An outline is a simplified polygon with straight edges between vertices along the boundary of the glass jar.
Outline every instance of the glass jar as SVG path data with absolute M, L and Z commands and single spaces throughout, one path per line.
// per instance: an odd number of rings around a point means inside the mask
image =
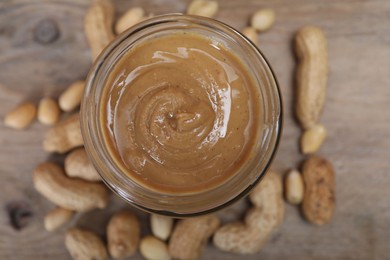
M 202 17 L 175 14 L 154 17 L 135 26 L 120 35 L 112 42 L 107 47 L 96 60 L 88 75 L 81 111 L 81 127 L 86 150 L 92 162 L 106 184 L 118 195 L 135 206 L 149 212 L 177 217 L 194 216 L 215 211 L 229 205 L 245 195 L 259 182 L 266 172 L 276 152 L 281 133 L 282 123 L 282 107 L 281 96 L 276 79 L 267 61 L 258 48 L 236 30 L 225 24 L 215 20 Z M 153 38 L 179 31 L 185 31 L 199 34 L 219 43 L 239 57 L 254 79 L 260 91 L 262 106 L 262 116 L 260 137 L 254 145 L 255 151 L 239 170 L 229 180 L 213 189 L 199 193 L 178 195 L 165 194 L 148 189 L 136 183 L 124 172 L 118 166 L 112 158 L 104 142 L 100 125 L 99 110 L 101 106 L 104 82 L 111 69 L 126 51 L 141 43 Z

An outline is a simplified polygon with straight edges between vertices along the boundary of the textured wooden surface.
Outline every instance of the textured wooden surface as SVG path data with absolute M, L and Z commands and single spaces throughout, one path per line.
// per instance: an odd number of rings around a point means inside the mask
M 283 138 L 273 167 L 283 173 L 288 168 L 296 166 L 305 158 L 299 154 L 297 143 L 300 131 L 292 115 L 294 58 L 291 46 L 293 33 L 301 26 L 311 24 L 322 26 L 329 40 L 330 75 L 327 101 L 322 120 L 329 130 L 329 138 L 319 154 L 332 160 L 337 173 L 337 209 L 332 223 L 323 227 L 312 226 L 303 220 L 298 209 L 288 205 L 284 224 L 258 255 L 245 257 L 247 259 L 390 259 L 390 113 L 388 109 L 390 101 L 390 1 L 350 0 L 346 1 L 326 0 L 317 1 L 303 0 L 251 0 L 245 1 L 221 0 L 218 18 L 239 29 L 245 26 L 251 13 L 258 8 L 266 6 L 276 9 L 277 20 L 273 29 L 259 36 L 260 46 L 271 63 L 279 80 L 284 99 L 285 119 Z M 90 1 L 84 0 L 1 0 L 0 5 L 0 116 L 25 99 L 37 100 L 44 95 L 56 96 L 67 85 L 75 80 L 84 78 L 90 65 L 90 55 L 82 28 L 83 16 Z M 63 244 L 64 228 L 54 234 L 44 231 L 42 223 L 43 214 L 54 206 L 36 193 L 32 187 L 31 172 L 37 163 L 47 160 L 61 161 L 61 157 L 48 155 L 41 150 L 41 141 L 46 128 L 36 123 L 26 131 L 14 131 L 5 127 L 1 121 L 0 126 L 0 259 L 70 259 Z M 135 1 L 115 1 L 118 15 L 131 6 L 142 5 L 147 11 L 156 14 L 184 11 L 188 1 L 161 0 Z M 106 211 L 94 211 L 76 218 L 69 226 L 74 225 L 91 228 L 103 235 L 109 215 L 119 208 L 128 207 L 118 199 L 113 199 L 112 205 Z M 25 203 L 32 215 L 26 227 L 16 231 L 10 224 L 7 207 Z M 243 200 L 220 213 L 224 221 L 240 218 L 247 202 Z M 240 256 L 223 253 L 209 245 L 203 255 L 202 259 L 245 259 Z M 149 232 L 144 214 L 134 209 L 143 218 L 144 234 Z

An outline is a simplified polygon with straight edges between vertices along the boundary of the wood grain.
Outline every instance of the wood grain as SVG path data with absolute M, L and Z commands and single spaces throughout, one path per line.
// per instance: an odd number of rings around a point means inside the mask
M 337 182 L 337 202 L 336 213 L 332 222 L 324 227 L 315 227 L 304 221 L 297 208 L 288 205 L 284 224 L 258 255 L 245 257 L 245 259 L 388 259 L 390 252 L 389 242 L 390 238 L 390 115 L 388 108 L 390 100 L 390 1 L 351 0 L 347 1 L 325 0 L 312 1 L 308 0 L 249 0 L 245 1 L 225 0 L 220 2 L 220 10 L 217 18 L 239 29 L 246 25 L 251 13 L 262 6 L 276 9 L 277 21 L 273 28 L 259 37 L 260 47 L 270 61 L 278 78 L 284 99 L 285 121 L 282 142 L 273 167 L 283 173 L 289 168 L 298 166 L 304 158 L 298 151 L 299 127 L 293 117 L 293 80 L 295 61 L 291 46 L 293 34 L 302 25 L 313 24 L 322 27 L 327 35 L 329 47 L 330 74 L 327 101 L 322 120 L 329 130 L 329 137 L 319 154 L 324 156 L 334 163 Z M 1 118 L 14 106 L 26 99 L 37 101 L 43 95 L 57 96 L 69 83 L 86 76 L 91 60 L 83 30 L 83 17 L 90 0 L 2 0 L 0 4 L 0 114 Z M 36 123 L 26 131 L 15 131 L 5 127 L 2 121 L 0 127 L 0 259 L 70 259 L 63 243 L 65 228 L 55 233 L 45 232 L 43 226 L 43 216 L 54 206 L 35 192 L 32 186 L 31 173 L 36 164 L 45 160 L 62 161 L 62 157 L 45 154 L 41 148 L 42 138 L 46 128 Z M 115 2 L 118 16 L 131 6 L 142 5 L 147 11 L 156 14 L 184 11 L 188 1 L 162 0 L 131 1 L 119 0 Z M 107 211 L 97 210 L 78 217 L 67 226 L 75 225 L 92 229 L 104 236 L 106 224 L 111 213 L 123 207 L 130 207 L 117 198 L 113 198 L 113 202 Z M 33 215 L 26 227 L 18 231 L 11 227 L 6 207 L 9 203 L 21 201 L 31 205 Z M 219 213 L 224 222 L 240 218 L 248 203 L 244 200 Z M 244 259 L 239 256 L 221 252 L 209 245 L 201 259 Z M 133 209 L 143 220 L 143 234 L 150 233 L 146 214 Z

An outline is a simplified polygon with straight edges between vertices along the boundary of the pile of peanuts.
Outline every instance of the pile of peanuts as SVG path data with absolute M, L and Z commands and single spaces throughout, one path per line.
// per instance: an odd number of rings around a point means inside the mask
M 261 183 L 248 196 L 253 206 L 247 211 L 243 220 L 226 224 L 221 226 L 218 217 L 212 214 L 193 218 L 178 220 L 154 214 L 150 215 L 150 226 L 152 234 L 141 237 L 140 222 L 136 215 L 126 210 L 115 213 L 110 219 L 106 230 L 107 244 L 96 234 L 91 231 L 75 227 L 69 229 L 66 233 L 65 244 L 73 259 L 106 259 L 110 256 L 116 260 L 132 256 L 139 250 L 142 256 L 147 259 L 195 259 L 199 258 L 207 241 L 212 237 L 213 244 L 220 250 L 239 254 L 253 254 L 259 252 L 270 236 L 283 223 L 284 213 L 283 195 L 290 204 L 302 206 L 303 214 L 308 221 L 317 225 L 328 223 L 332 217 L 335 205 L 335 175 L 332 165 L 328 160 L 314 155 L 324 143 L 327 133 L 325 126 L 319 123 L 325 99 L 328 71 L 327 46 L 325 36 L 321 29 L 309 25 L 299 30 L 295 36 L 295 49 L 299 62 L 296 74 L 296 114 L 304 131 L 300 142 L 302 154 L 310 154 L 303 164 L 302 173 L 295 169 L 290 170 L 286 175 L 283 182 L 279 174 L 270 171 Z M 102 182 L 99 176 L 89 159 L 83 146 L 78 111 L 85 85 L 85 81 L 77 81 L 72 84 L 59 96 L 58 101 L 49 97 L 43 98 L 39 103 L 38 108 L 31 102 L 24 103 L 7 114 L 4 119 L 5 125 L 17 129 L 25 129 L 37 118 L 40 123 L 47 125 L 54 125 L 47 133 L 44 140 L 43 147 L 46 152 L 68 154 L 64 162 L 64 169 L 57 164 L 46 162 L 38 165 L 33 174 L 33 182 L 37 191 L 57 206 L 44 217 L 44 227 L 49 231 L 56 231 L 70 221 L 77 212 L 81 213 L 94 209 L 104 209 L 109 203 L 110 192 Z M 114 23 L 114 6 L 110 0 L 95 0 L 86 13 L 84 27 L 94 60 L 107 44 L 126 29 L 149 17 L 141 7 L 134 7 L 126 12 Z M 272 9 L 264 8 L 254 13 L 250 20 L 250 25 L 240 32 L 258 46 L 258 34 L 271 28 L 275 21 L 276 14 Z M 218 11 L 217 1 L 195 0 L 188 6 L 187 14 L 214 17 Z M 72 114 L 59 122 L 62 111 Z

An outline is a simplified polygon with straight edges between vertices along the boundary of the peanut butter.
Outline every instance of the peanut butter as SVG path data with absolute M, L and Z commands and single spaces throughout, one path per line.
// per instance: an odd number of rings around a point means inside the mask
M 197 193 L 217 187 L 230 178 L 244 165 L 251 155 L 260 130 L 260 94 L 254 80 L 238 57 L 218 43 L 197 34 L 184 32 L 151 39 L 129 50 L 115 65 L 107 76 L 105 91 L 102 96 L 100 120 L 102 125 L 104 139 L 112 158 L 116 161 L 132 180 L 141 185 L 162 193 L 177 194 Z

